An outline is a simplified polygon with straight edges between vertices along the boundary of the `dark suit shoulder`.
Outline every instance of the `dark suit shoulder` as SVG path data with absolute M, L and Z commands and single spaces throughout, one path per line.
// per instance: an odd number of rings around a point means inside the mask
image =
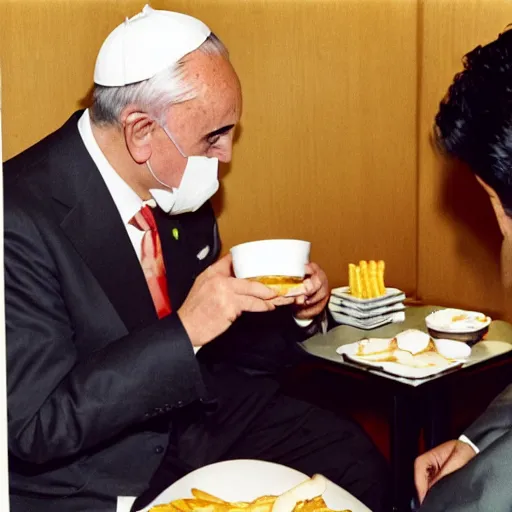
M 59 144 L 65 143 L 66 136 L 76 128 L 79 119 L 84 111 L 77 111 L 59 128 L 31 146 L 3 163 L 4 168 L 10 172 L 32 166 L 49 155 L 53 149 L 58 148 Z
M 37 203 L 48 206 L 54 197 L 63 196 L 55 191 L 69 190 L 73 182 L 67 179 L 70 174 L 76 174 L 77 160 L 90 160 L 80 136 L 77 125 L 81 112 L 75 112 L 63 126 L 29 148 L 5 162 L 3 166 L 3 175 L 4 195 L 6 202 L 4 206 L 5 210 L 17 204 L 24 208 L 30 209 L 30 205 Z
M 81 111 L 75 113 L 67 120 L 65 124 L 30 147 L 3 163 L 3 181 L 7 191 L 14 187 L 21 186 L 17 183 L 22 176 L 28 180 L 45 180 L 52 165 L 61 160 L 65 156 L 70 154 L 70 151 L 75 143 L 78 132 L 77 124 L 81 114 Z M 22 186 L 26 187 L 26 181 Z

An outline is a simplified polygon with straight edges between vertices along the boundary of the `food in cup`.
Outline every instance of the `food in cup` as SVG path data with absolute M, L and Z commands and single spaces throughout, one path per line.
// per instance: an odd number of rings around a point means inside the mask
M 249 280 L 259 282 L 276 291 L 279 296 L 290 296 L 304 294 L 303 283 L 304 277 L 282 276 L 259 276 L 261 277 L 248 278 Z
M 309 260 L 310 242 L 291 239 L 270 239 L 249 242 L 237 245 L 231 248 L 234 273 L 236 277 L 260 282 L 273 289 L 281 296 L 296 296 L 304 293 L 303 281 L 305 276 L 305 268 Z

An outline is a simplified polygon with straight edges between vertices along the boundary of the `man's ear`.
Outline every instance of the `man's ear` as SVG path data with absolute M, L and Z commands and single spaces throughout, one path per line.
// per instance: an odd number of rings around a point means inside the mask
M 146 113 L 127 107 L 121 114 L 120 118 L 125 138 L 127 148 L 134 161 L 140 164 L 145 163 L 150 157 L 152 153 L 152 141 L 156 125 L 155 121 Z

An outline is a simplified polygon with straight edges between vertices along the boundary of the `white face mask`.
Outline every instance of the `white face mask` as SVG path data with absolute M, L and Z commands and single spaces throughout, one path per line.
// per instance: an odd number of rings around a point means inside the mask
M 165 189 L 149 189 L 150 193 L 160 208 L 167 213 L 174 215 L 195 211 L 199 208 L 216 193 L 219 187 L 218 174 L 218 159 L 201 156 L 191 156 L 187 157 L 176 143 L 168 130 L 164 126 L 163 129 L 182 156 L 188 159 L 179 187 L 175 188 L 171 187 L 159 179 L 155 174 L 149 161 L 146 162 L 148 168 L 154 179 L 167 188 Z

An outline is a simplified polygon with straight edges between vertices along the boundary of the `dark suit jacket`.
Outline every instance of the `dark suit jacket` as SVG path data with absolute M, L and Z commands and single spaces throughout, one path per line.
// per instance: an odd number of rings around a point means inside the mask
M 441 511 L 460 512 L 508 512 L 512 510 L 512 428 L 509 431 L 496 439 L 485 449 L 462 468 L 439 481 L 429 492 L 419 511 L 423 512 L 437 512 Z
M 203 364 L 197 359 L 176 311 L 184 300 L 196 276 L 217 258 L 220 246 L 214 214 L 209 203 L 194 213 L 171 217 L 155 212 L 163 247 L 173 314 L 158 321 L 141 267 L 111 196 L 79 136 L 77 125 L 80 113 L 75 113 L 62 128 L 4 165 L 5 223 L 5 292 L 7 339 L 9 444 L 12 511 L 114 511 L 116 495 L 140 495 L 161 461 L 167 447 L 174 415 L 189 404 L 211 401 L 201 373 L 207 368 L 241 367 L 258 374 L 269 370 L 267 364 L 288 358 L 276 349 L 301 336 L 288 311 L 264 316 L 247 315 L 202 354 Z M 195 255 L 207 245 L 211 251 L 203 261 Z M 266 339 L 251 353 L 254 338 Z M 178 241 L 170 234 L 175 226 L 179 231 Z M 266 358 L 266 346 L 277 352 Z
M 489 406 L 483 414 L 466 430 L 465 434 L 470 440 L 476 444 L 480 451 L 484 450 L 498 439 L 505 434 L 512 431 L 512 385 L 509 385 Z
M 430 490 L 420 510 L 422 512 L 434 512 L 447 510 L 455 512 L 498 512 L 512 511 L 512 385 L 510 385 L 494 400 L 486 410 L 464 433 L 479 448 L 480 453 L 465 466 L 454 473 L 444 478 Z

